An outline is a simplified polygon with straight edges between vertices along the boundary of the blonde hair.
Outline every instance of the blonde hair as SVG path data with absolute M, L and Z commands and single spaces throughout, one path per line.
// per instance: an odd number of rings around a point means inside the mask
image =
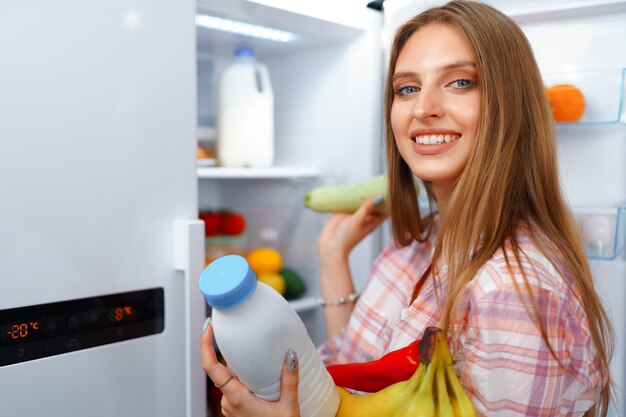
M 432 264 L 434 268 L 444 249 L 448 265 L 448 291 L 442 311 L 442 326 L 452 334 L 456 308 L 465 287 L 495 252 L 508 244 L 522 273 L 539 329 L 553 356 L 558 360 L 550 344 L 527 278 L 521 265 L 522 252 L 517 242 L 517 231 L 523 226 L 543 254 L 571 279 L 587 316 L 596 353 L 607 374 L 613 347 L 613 332 L 606 312 L 595 290 L 591 272 L 574 220 L 565 203 L 559 184 L 553 123 L 541 76 L 530 45 L 520 28 L 507 16 L 487 5 L 469 1 L 451 1 L 445 5 L 427 10 L 402 25 L 396 34 L 391 51 L 385 94 L 385 112 L 391 222 L 394 239 L 399 245 L 406 246 L 416 240 L 423 241 L 430 217 L 415 216 L 419 211 L 411 170 L 399 154 L 391 128 L 390 116 L 394 95 L 391 80 L 400 51 L 414 32 L 428 24 L 441 23 L 449 25 L 464 36 L 475 53 L 481 99 L 481 112 L 476 143 L 465 169 L 458 179 L 441 224 Z M 606 416 L 611 395 L 611 382 L 603 387 L 600 400 L 584 416 Z M 429 185 L 425 183 L 431 202 L 433 197 Z

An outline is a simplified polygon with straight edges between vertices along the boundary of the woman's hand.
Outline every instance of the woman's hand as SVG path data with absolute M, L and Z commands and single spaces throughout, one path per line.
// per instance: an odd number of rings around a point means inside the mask
M 320 282 L 321 294 L 324 299 L 332 301 L 337 300 L 341 297 L 346 297 L 355 292 L 348 259 L 349 255 L 353 248 L 366 236 L 382 223 L 389 215 L 382 210 L 382 197 L 372 197 L 364 202 L 354 213 L 336 213 L 331 216 L 325 225 L 318 239 L 317 247 L 320 264 Z M 354 303 L 349 303 L 336 308 L 324 308 L 327 335 L 329 339 L 338 333 L 348 322 L 354 307 Z
M 383 202 L 382 195 L 365 200 L 355 213 L 333 213 L 325 225 L 318 239 L 317 248 L 322 264 L 326 261 L 339 258 L 346 259 L 353 248 L 366 236 L 382 223 L 389 215 L 380 209 Z
M 223 395 L 221 403 L 222 412 L 225 417 L 299 417 L 298 386 L 298 362 L 294 351 L 289 351 L 282 369 L 280 399 L 275 402 L 266 401 L 257 397 L 234 376 L 229 369 L 219 362 L 213 347 L 213 326 L 209 324 L 203 333 L 200 340 L 201 347 L 202 367 L 211 380 L 221 391 Z

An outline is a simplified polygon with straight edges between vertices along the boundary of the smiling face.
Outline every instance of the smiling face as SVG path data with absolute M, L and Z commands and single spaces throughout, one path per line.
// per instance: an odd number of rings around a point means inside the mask
M 474 54 L 470 46 L 457 30 L 446 24 L 434 23 L 419 29 L 409 38 L 398 56 L 392 80 L 394 95 L 390 116 L 391 126 L 399 153 L 415 175 L 426 181 L 430 181 L 438 201 L 446 199 L 452 191 L 454 183 L 465 167 L 475 144 L 480 113 L 481 100 Z

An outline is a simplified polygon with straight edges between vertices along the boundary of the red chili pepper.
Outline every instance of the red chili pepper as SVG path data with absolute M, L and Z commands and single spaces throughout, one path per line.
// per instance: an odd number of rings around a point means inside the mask
M 329 365 L 327 369 L 337 386 L 343 387 L 365 392 L 377 392 L 393 384 L 409 379 L 415 372 L 419 364 L 419 346 L 420 341 L 416 340 L 405 347 L 394 351 L 389 352 L 377 360 L 361 363 L 356 363 Z

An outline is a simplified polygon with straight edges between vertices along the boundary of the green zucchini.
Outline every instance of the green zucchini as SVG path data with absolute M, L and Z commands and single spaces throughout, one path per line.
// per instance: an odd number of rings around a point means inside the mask
M 316 188 L 305 194 L 304 201 L 305 206 L 317 212 L 344 212 L 351 213 L 357 210 L 360 205 L 367 199 L 374 196 L 382 196 L 385 203 L 387 196 L 387 180 L 386 175 L 380 175 L 368 179 L 356 182 L 331 186 L 325 186 Z

